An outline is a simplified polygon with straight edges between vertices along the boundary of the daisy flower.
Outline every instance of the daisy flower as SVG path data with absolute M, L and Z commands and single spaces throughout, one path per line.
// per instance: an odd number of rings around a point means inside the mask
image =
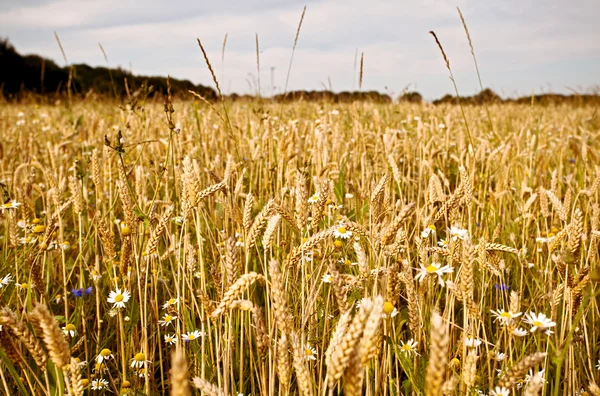
M 9 273 L 3 277 L 0 281 L 0 289 L 5 286 L 8 286 L 9 283 L 13 281 L 12 277 L 10 273 Z
M 530 312 L 529 314 L 525 314 L 524 319 L 525 322 L 532 325 L 532 327 L 530 330 L 533 334 L 538 328 L 541 331 L 546 331 L 546 334 L 548 334 L 548 328 L 556 326 L 556 323 L 550 320 L 545 314 L 541 313 L 537 314 Z
M 315 194 L 311 196 L 308 200 L 309 203 L 312 204 L 316 203 L 319 199 L 319 195 L 320 194 L 316 193 Z
M 527 335 L 528 334 L 527 330 L 526 330 L 522 328 L 515 328 L 512 333 L 516 336 L 519 337 L 523 337 Z
M 445 248 L 446 247 L 450 244 L 449 243 L 447 239 L 440 239 L 438 242 L 438 246 L 441 247 Z
M 193 330 L 195 331 L 189 332 L 187 333 L 182 335 L 182 339 L 187 342 L 195 340 L 203 336 L 204 334 L 198 330 Z
M 352 236 L 352 232 L 351 231 L 346 229 L 343 225 L 340 225 L 334 232 L 334 237 L 336 238 L 347 239 L 351 237 Z
M 467 336 L 464 342 L 467 347 L 471 348 L 475 348 L 479 347 L 482 343 L 482 341 L 472 336 Z
M 351 193 L 346 193 L 345 196 L 346 199 L 350 199 L 354 198 L 354 195 Z
M 497 361 L 502 361 L 506 359 L 507 355 L 505 353 L 501 352 L 495 352 L 493 359 Z
M 104 362 L 109 360 L 114 357 L 110 349 L 106 348 L 105 348 L 103 349 L 102 349 L 96 359 L 96 360 L 98 364 L 102 364 Z
M 509 396 L 510 394 L 510 389 L 504 388 L 506 387 L 501 387 L 497 386 L 492 390 L 490 392 L 490 396 Z
M 455 226 L 451 226 L 447 231 L 448 233 L 451 237 L 452 241 L 455 241 L 459 239 L 462 240 L 466 240 L 469 238 L 468 233 L 468 231 Z
M 398 313 L 398 311 L 396 307 L 390 302 L 386 301 L 384 304 L 383 309 L 383 317 L 387 318 L 389 314 L 390 319 L 391 318 L 395 317 Z
M 32 283 L 30 284 L 25 282 L 23 283 L 16 283 L 17 288 L 22 291 L 30 289 L 32 289 L 36 286 Z
M 428 276 L 436 276 L 437 274 L 438 279 L 438 283 L 443 287 L 445 284 L 442 276 L 446 273 L 451 273 L 455 270 L 451 266 L 447 265 L 443 266 L 439 263 L 434 262 L 426 267 L 420 264 L 421 269 L 418 269 L 419 273 L 414 277 L 421 282 Z
M 5 203 L 1 205 L 0 206 L 0 211 L 15 209 L 16 209 L 22 204 L 14 200 L 12 200 L 10 201 Z
M 321 279 L 323 283 L 331 283 L 333 279 L 332 275 L 330 274 L 324 274 Z
M 176 305 L 178 303 L 179 299 L 177 298 L 171 298 L 163 304 L 163 309 L 167 309 L 170 306 Z
M 596 365 L 596 369 L 600 370 L 600 358 L 598 361 L 598 364 Z
M 100 390 L 107 389 L 109 385 L 109 382 L 106 380 L 102 378 L 98 379 L 95 379 L 91 381 L 91 389 L 94 390 Z
M 77 334 L 76 328 L 74 324 L 73 324 L 70 323 L 65 326 L 62 329 L 65 334 L 66 335 L 70 335 L 71 337 L 75 337 L 78 333 Z
M 409 355 L 416 354 L 416 349 L 418 344 L 413 339 L 409 339 L 406 343 L 404 341 L 400 341 L 400 349 L 401 353 Z
M 317 360 L 316 355 L 317 357 L 317 352 L 315 348 L 310 346 L 311 345 L 307 345 L 304 349 L 304 353 L 307 360 Z
M 141 352 L 138 352 L 131 360 L 131 367 L 134 368 L 143 368 L 145 363 L 152 363 L 148 360 L 146 360 L 145 354 Z
M 430 236 L 431 235 L 435 235 L 436 233 L 436 229 L 435 225 L 431 224 L 430 225 L 429 225 L 422 231 L 421 236 L 422 238 L 426 238 Z
M 162 326 L 166 326 L 168 325 L 176 319 L 177 319 L 177 316 L 165 314 L 162 319 L 157 322 Z
M 164 336 L 164 341 L 168 344 L 173 345 L 177 343 L 177 336 L 175 335 L 171 335 L 167 334 L 165 335 Z
M 116 291 L 111 291 L 107 300 L 108 302 L 113 304 L 113 308 L 125 308 L 125 303 L 129 301 L 130 297 L 130 293 L 126 288 L 123 292 L 118 288 L 116 288 Z
M 495 321 L 499 321 L 504 325 L 506 325 L 510 323 L 514 319 L 518 317 L 522 314 L 521 312 L 513 313 L 509 311 L 505 311 L 502 309 L 496 311 L 492 310 L 491 309 L 491 313 L 495 316 Z

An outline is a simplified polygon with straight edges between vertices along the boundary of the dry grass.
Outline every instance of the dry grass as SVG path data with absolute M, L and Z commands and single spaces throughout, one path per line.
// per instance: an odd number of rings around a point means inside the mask
M 99 388 L 118 394 L 225 394 L 264 395 L 313 394 L 422 395 L 487 393 L 507 388 L 514 394 L 573 395 L 582 390 L 598 394 L 600 335 L 598 244 L 600 232 L 598 139 L 600 124 L 593 108 L 542 107 L 506 105 L 484 108 L 402 105 L 223 103 L 223 115 L 203 101 L 183 102 L 170 98 L 165 106 L 144 100 L 140 94 L 135 105 L 121 108 L 91 99 L 64 105 L 9 104 L 0 108 L 0 179 L 6 204 L 0 215 L 0 324 L 0 389 L 7 394 L 83 394 Z M 555 325 L 535 326 L 527 321 L 532 314 L 545 314 Z M 515 318 L 498 320 L 492 310 L 509 312 Z

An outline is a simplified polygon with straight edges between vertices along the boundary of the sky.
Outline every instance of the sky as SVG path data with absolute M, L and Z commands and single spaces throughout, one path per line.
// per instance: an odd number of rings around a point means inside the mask
M 362 89 L 389 93 L 395 96 L 407 89 L 419 91 L 427 100 L 455 92 L 441 54 L 429 32 L 435 31 L 444 47 L 461 94 L 470 95 L 479 91 L 479 83 L 469 45 L 456 6 L 460 7 L 470 32 L 483 84 L 506 98 L 544 92 L 589 92 L 600 84 L 600 2 L 596 0 L 507 0 L 493 1 L 455 0 L 451 2 L 440 0 L 321 0 L 228 0 L 216 1 L 194 0 L 84 0 L 0 0 L 0 37 L 7 37 L 21 54 L 40 54 L 64 66 L 64 61 L 54 35 L 55 31 L 60 38 L 69 63 L 86 63 L 93 66 L 107 66 L 98 44 L 102 44 L 111 67 L 121 66 L 141 75 L 168 75 L 206 85 L 214 85 L 195 38 L 201 38 L 224 93 L 256 93 L 260 84 L 261 95 L 283 92 L 298 23 L 304 6 L 306 11 L 291 69 L 287 90 L 318 90 L 329 88 L 338 91 L 359 89 L 359 57 L 364 54 Z M 257 70 L 256 35 L 258 35 L 260 75 Z M 227 40 L 223 59 L 222 48 L 226 33 Z

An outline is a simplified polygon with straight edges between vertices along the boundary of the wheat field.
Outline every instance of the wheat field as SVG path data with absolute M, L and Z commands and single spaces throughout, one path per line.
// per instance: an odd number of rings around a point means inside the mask
M 141 92 L 126 106 L 89 97 L 52 104 L 14 103 L 0 106 L 0 178 L 4 201 L 0 216 L 0 388 L 4 394 L 55 395 L 111 394 L 234 395 L 600 395 L 600 333 L 598 243 L 600 239 L 600 161 L 598 147 L 600 120 L 593 107 L 498 105 L 489 108 L 400 104 L 273 103 L 267 100 L 212 105 L 192 97 L 149 99 Z

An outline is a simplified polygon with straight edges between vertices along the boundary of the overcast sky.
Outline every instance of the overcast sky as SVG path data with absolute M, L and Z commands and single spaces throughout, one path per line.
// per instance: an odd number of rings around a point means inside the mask
M 471 34 L 484 84 L 504 96 L 526 95 L 540 91 L 567 92 L 571 89 L 586 91 L 600 83 L 600 0 L 513 0 L 481 1 L 457 0 L 449 1 L 419 0 L 372 1 L 362 0 L 228 0 L 216 1 L 194 0 L 38 0 L 0 1 L 0 36 L 8 37 L 19 52 L 40 54 L 65 65 L 52 32 L 58 32 L 69 62 L 107 65 L 97 43 L 104 45 L 111 66 L 131 67 L 135 74 L 173 76 L 212 86 L 212 80 L 196 42 L 197 36 L 203 42 L 225 92 L 249 93 L 257 80 L 255 34 L 259 36 L 262 94 L 271 93 L 271 67 L 277 93 L 283 89 L 292 47 L 303 6 L 307 6 L 289 82 L 289 89 L 320 89 L 330 85 L 336 91 L 358 89 L 356 54 L 364 53 L 363 90 L 375 90 L 397 94 L 407 87 L 420 92 L 429 100 L 454 91 L 439 51 L 428 31 L 435 30 L 450 60 L 461 94 L 473 94 L 480 89 L 467 40 L 456 9 L 461 8 Z M 223 65 L 221 61 L 221 49 L 226 32 L 228 37 Z

